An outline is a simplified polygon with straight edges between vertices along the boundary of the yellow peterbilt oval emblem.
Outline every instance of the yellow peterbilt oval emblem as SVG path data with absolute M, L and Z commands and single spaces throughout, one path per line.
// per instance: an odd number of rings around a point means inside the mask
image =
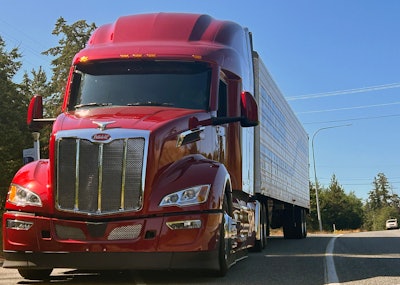
M 105 141 L 110 139 L 112 137 L 109 134 L 105 133 L 96 133 L 98 134 L 94 134 L 92 137 L 93 140 L 100 141 Z

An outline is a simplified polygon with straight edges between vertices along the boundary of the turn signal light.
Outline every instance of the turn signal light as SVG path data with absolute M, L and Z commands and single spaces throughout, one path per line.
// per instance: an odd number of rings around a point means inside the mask
M 185 221 L 180 221 L 168 222 L 166 223 L 169 229 L 170 228 L 171 230 L 190 229 L 197 229 L 201 228 L 202 222 L 201 224 L 201 220 L 183 220 Z

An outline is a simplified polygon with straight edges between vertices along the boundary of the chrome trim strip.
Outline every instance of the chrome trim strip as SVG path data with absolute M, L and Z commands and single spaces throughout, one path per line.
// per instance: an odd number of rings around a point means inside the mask
M 122 168 L 121 187 L 121 199 L 120 210 L 124 210 L 125 206 L 125 193 L 126 179 L 126 175 L 127 157 L 128 143 L 128 139 L 125 139 L 124 141 L 123 164 Z
M 55 139 L 58 140 L 64 138 L 71 138 L 84 139 L 89 141 L 93 143 L 109 143 L 115 139 L 136 138 L 142 137 L 147 140 L 149 137 L 150 131 L 144 130 L 126 129 L 118 128 L 112 129 L 108 129 L 104 131 L 101 131 L 96 128 L 90 129 L 84 129 L 66 130 L 60 131 L 55 134 Z M 110 134 L 110 140 L 100 141 L 95 140 L 91 137 L 95 134 L 100 134 L 98 133 Z
M 57 166 L 60 159 L 59 160 L 60 152 L 60 142 L 59 140 L 55 140 L 56 158 L 55 157 L 56 161 L 54 163 L 54 167 L 56 167 Z M 55 190 L 55 195 L 56 207 L 58 207 L 59 195 L 59 193 L 57 189 L 53 189 L 54 192 Z M 60 180 L 59 176 L 60 170 L 58 166 L 55 175 L 55 182 Z
M 74 206 L 74 210 L 77 211 L 79 210 L 79 169 L 80 163 L 79 165 L 80 159 L 80 140 L 78 139 L 76 139 L 76 147 L 75 166 L 75 193 Z M 58 191 L 57 192 L 58 194 Z
M 12 211 L 5 211 L 4 213 L 15 215 L 16 217 L 23 216 L 35 217 L 36 215 L 33 213 L 24 212 L 16 211 L 10 210 Z
M 98 191 L 97 212 L 100 213 L 101 213 L 102 205 L 101 207 L 102 199 L 102 194 L 103 176 L 103 158 L 104 144 L 100 144 L 99 147 L 98 162 L 99 160 L 98 171 Z

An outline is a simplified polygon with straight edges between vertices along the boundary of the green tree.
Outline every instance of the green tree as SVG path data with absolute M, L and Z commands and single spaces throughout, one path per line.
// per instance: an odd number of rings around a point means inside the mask
M 31 72 L 31 77 L 26 73 L 24 74 L 22 83 L 20 85 L 20 89 L 23 94 L 28 98 L 30 98 L 34 95 L 41 95 L 47 98 L 51 93 L 50 84 L 47 79 L 47 76 L 44 70 L 40 66 L 38 71 L 33 69 Z M 41 155 L 44 157 L 48 157 L 48 146 L 49 138 L 51 131 L 51 126 L 45 126 L 41 132 L 40 140 L 41 150 Z M 47 115 L 45 109 L 45 116 Z
M 24 74 L 22 83 L 21 84 L 21 90 L 25 95 L 25 96 L 29 98 L 34 95 L 38 94 L 46 97 L 50 95 L 51 94 L 51 90 L 49 88 L 50 82 L 48 82 L 46 73 L 45 72 L 42 67 L 39 67 L 39 70 L 37 71 L 33 69 L 31 72 L 32 78 L 26 73 Z
M 52 117 L 59 113 L 61 105 L 61 99 L 64 92 L 69 71 L 73 57 L 78 51 L 84 47 L 93 31 L 97 27 L 93 23 L 89 25 L 84 20 L 78 21 L 71 25 L 67 25 L 65 20 L 61 16 L 57 21 L 52 34 L 62 37 L 59 41 L 59 46 L 48 49 L 43 54 L 49 55 L 55 57 L 52 61 L 53 70 L 53 74 L 49 83 L 47 79 L 47 76 L 41 67 L 37 70 L 32 70 L 29 76 L 26 72 L 20 84 L 13 82 L 13 78 L 21 67 L 20 56 L 17 47 L 8 52 L 5 50 L 5 43 L 0 36 L 0 134 L 2 137 L 0 144 L 0 155 L 1 159 L 0 164 L 0 198 L 1 208 L 4 204 L 3 201 L 7 191 L 9 183 L 16 172 L 22 165 L 22 153 L 23 149 L 32 147 L 32 136 L 26 125 L 26 114 L 30 98 L 35 94 L 41 94 L 45 99 L 45 115 Z M 43 131 L 41 136 L 42 148 L 47 153 L 48 139 L 51 127 L 50 126 Z
M 372 183 L 374 187 L 369 193 L 368 203 L 371 209 L 379 209 L 383 207 L 389 206 L 391 203 L 391 197 L 390 192 L 391 188 L 385 174 L 381 173 L 378 173 L 378 174 L 374 179 L 373 183 Z
M 51 34 L 61 37 L 59 41 L 59 46 L 53 47 L 43 52 L 43 54 L 53 56 L 52 65 L 53 74 L 51 80 L 51 92 L 47 96 L 46 100 L 47 106 L 47 110 L 50 116 L 55 116 L 60 112 L 61 104 L 69 72 L 74 55 L 85 46 L 89 39 L 91 34 L 96 28 L 95 23 L 87 24 L 85 20 L 81 20 L 76 22 L 71 25 L 68 25 L 63 17 L 59 17 Z
M 347 196 L 347 202 L 348 208 L 344 210 L 345 214 L 347 218 L 347 226 L 344 228 L 351 229 L 357 229 L 361 228 L 364 220 L 364 216 L 363 205 L 362 200 L 356 196 L 354 192 L 350 192 Z
M 371 210 L 366 207 L 365 210 L 365 216 L 363 228 L 366 230 L 370 230 L 374 231 L 383 230 L 385 229 L 385 223 L 387 219 L 391 218 L 395 218 L 399 219 L 398 210 L 392 207 L 383 207 L 379 209 Z
M 328 230 L 332 230 L 334 224 L 336 229 L 344 230 L 345 229 L 356 229 L 361 227 L 363 216 L 362 204 L 361 200 L 356 197 L 354 193 L 346 194 L 343 188 L 339 183 L 335 175 L 333 174 L 329 187 L 321 192 L 321 215 L 323 223 L 323 229 Z
M 13 78 L 21 66 L 20 55 L 17 48 L 13 48 L 11 51 L 7 52 L 5 48 L 5 43 L 0 36 L 0 94 L 1 98 L 0 103 L 0 133 L 1 137 L 0 146 L 0 156 L 1 160 L 0 165 L 0 186 L 1 208 L 4 204 L 4 198 L 7 192 L 8 186 L 14 174 L 22 165 L 22 150 L 31 146 L 32 138 L 26 126 L 26 114 L 28 102 L 28 98 L 21 92 L 18 84 L 13 83 Z

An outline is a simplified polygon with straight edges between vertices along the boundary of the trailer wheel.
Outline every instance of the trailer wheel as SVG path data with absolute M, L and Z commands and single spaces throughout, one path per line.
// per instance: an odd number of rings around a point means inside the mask
M 53 269 L 18 269 L 19 274 L 24 278 L 30 280 L 48 280 Z
M 285 239 L 299 239 L 307 237 L 306 219 L 305 214 L 305 210 L 297 206 L 292 206 L 294 207 L 289 207 L 284 210 L 283 229 Z

